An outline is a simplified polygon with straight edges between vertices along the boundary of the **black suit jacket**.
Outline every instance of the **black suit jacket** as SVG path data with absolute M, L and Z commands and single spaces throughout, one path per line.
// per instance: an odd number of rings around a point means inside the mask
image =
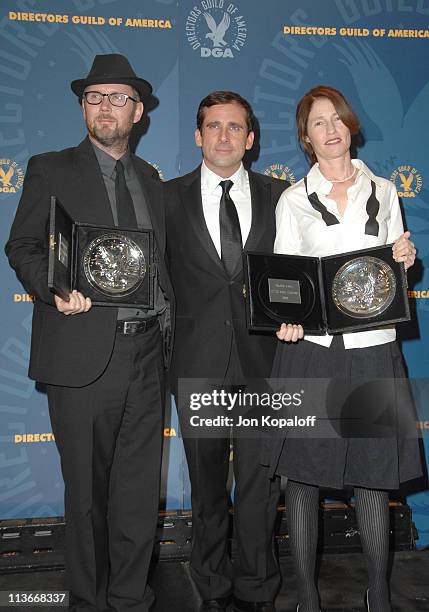
M 227 276 L 206 225 L 202 206 L 201 187 L 201 172 L 199 167 L 190 173 L 165 184 L 166 196 L 167 253 L 171 278 L 176 299 L 176 321 L 174 347 L 170 371 L 173 391 L 176 392 L 177 379 L 181 377 L 224 378 L 228 364 L 233 330 L 235 334 L 241 365 L 246 378 L 265 377 L 270 374 L 276 342 L 275 334 L 250 333 L 246 327 L 242 267 L 238 268 L 232 280 Z M 252 217 L 251 229 L 245 245 L 245 249 L 272 252 L 275 235 L 275 206 L 280 195 L 289 183 L 249 171 L 249 179 L 251 195 Z
M 6 249 L 10 263 L 26 290 L 35 296 L 29 376 L 34 379 L 49 384 L 74 387 L 84 386 L 95 380 L 104 370 L 110 358 L 114 343 L 117 309 L 113 307 L 92 307 L 89 312 L 68 317 L 58 312 L 54 305 L 54 298 L 47 287 L 48 247 L 48 224 L 50 196 L 55 195 L 74 220 L 87 223 L 113 226 L 114 222 L 107 192 L 97 159 L 90 141 L 87 137 L 78 147 L 37 155 L 29 160 L 23 191 Z M 165 223 L 162 187 L 157 172 L 148 163 L 133 155 L 134 165 L 146 197 L 160 257 L 160 281 L 172 307 L 173 303 L 171 287 L 164 261 L 165 243 Z

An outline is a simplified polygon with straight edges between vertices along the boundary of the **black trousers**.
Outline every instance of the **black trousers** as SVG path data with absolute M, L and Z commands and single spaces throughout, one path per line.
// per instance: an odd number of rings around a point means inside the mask
M 160 329 L 156 326 L 143 334 L 128 336 L 117 334 L 110 362 L 101 377 L 86 387 L 76 388 L 48 386 L 48 395 L 51 420 L 60 456 L 65 488 L 66 543 L 66 563 L 68 587 L 70 591 L 70 609 L 77 612 L 146 612 L 153 601 L 153 595 L 147 584 L 147 577 L 152 551 L 158 512 L 164 393 L 164 378 Z
M 203 600 L 225 597 L 233 593 L 236 597 L 248 601 L 274 601 L 280 585 L 279 569 L 273 545 L 273 536 L 280 490 L 280 478 L 268 479 L 268 468 L 260 466 L 261 439 L 245 439 L 240 437 L 233 440 L 233 465 L 235 481 L 234 512 L 234 533 L 237 545 L 237 558 L 231 563 L 228 550 L 229 498 L 227 491 L 231 438 L 183 438 L 188 465 L 192 491 L 192 519 L 193 529 L 190 568 L 192 577 Z M 242 385 L 244 381 L 234 342 L 228 370 L 224 383 L 228 385 Z M 179 420 L 182 413 L 179 405 Z

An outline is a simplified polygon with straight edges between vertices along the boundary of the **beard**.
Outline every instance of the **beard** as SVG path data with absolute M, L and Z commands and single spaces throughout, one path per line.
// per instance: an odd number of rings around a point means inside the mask
M 131 118 L 125 125 L 119 126 L 118 121 L 112 117 L 108 117 L 110 123 L 102 123 L 98 120 L 105 118 L 102 116 L 94 118 L 94 120 L 87 124 L 88 132 L 97 142 L 106 147 L 111 147 L 121 145 L 127 142 L 133 126 L 133 122 Z

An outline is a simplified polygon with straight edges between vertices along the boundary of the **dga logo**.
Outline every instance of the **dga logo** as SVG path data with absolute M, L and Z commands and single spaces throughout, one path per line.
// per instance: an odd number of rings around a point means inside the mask
M 282 180 L 287 180 L 291 184 L 296 183 L 296 178 L 292 170 L 288 166 L 281 164 L 273 164 L 264 170 L 264 175 L 269 176 Z
M 199 5 L 195 5 L 188 15 L 186 23 L 186 35 L 189 43 L 193 50 L 199 51 L 201 57 L 231 58 L 242 49 L 246 41 L 247 35 L 247 25 L 237 6 L 233 3 L 222 0 L 202 0 Z
M 390 180 L 395 184 L 399 197 L 408 198 L 414 198 L 421 190 L 423 185 L 423 181 L 421 176 L 417 169 L 408 165 L 401 165 L 391 174 Z
M 161 169 L 159 165 L 155 163 L 151 162 L 149 162 L 152 167 L 157 171 L 160 178 L 163 182 L 165 179 L 165 178 Z
M 17 163 L 10 159 L 0 159 L 0 192 L 7 193 L 14 193 L 22 187 L 24 179 L 24 174 L 21 168 L 17 164 Z

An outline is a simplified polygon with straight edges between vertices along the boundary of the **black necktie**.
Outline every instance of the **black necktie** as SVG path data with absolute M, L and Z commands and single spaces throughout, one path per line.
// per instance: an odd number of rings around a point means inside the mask
M 230 180 L 220 181 L 222 192 L 220 203 L 219 219 L 220 223 L 221 257 L 225 270 L 231 278 L 238 262 L 241 258 L 242 254 L 242 240 L 239 219 L 235 205 L 229 194 L 229 191 L 234 183 Z
M 133 201 L 127 186 L 124 173 L 124 167 L 121 161 L 117 160 L 115 168 L 116 169 L 115 186 L 116 204 L 117 208 L 118 226 L 124 228 L 133 228 L 137 227 L 137 223 Z

